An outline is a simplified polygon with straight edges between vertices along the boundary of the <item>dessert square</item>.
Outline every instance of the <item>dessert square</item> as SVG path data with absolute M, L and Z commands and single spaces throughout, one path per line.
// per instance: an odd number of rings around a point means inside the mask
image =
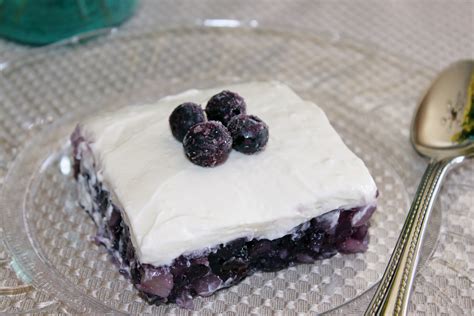
M 256 271 L 274 271 L 299 263 L 305 263 L 343 253 L 365 251 L 368 241 L 368 221 L 376 207 L 377 188 L 364 163 L 348 149 L 329 122 L 323 111 L 315 104 L 303 100 L 288 87 L 278 82 L 258 82 L 201 90 L 191 90 L 161 99 L 155 104 L 132 106 L 99 115 L 78 125 L 71 138 L 74 150 L 75 172 L 81 205 L 93 219 L 98 228 L 97 240 L 106 246 L 118 262 L 123 273 L 129 274 L 135 286 L 151 304 L 174 302 L 189 308 L 195 295 L 207 296 L 222 288 L 235 284 Z M 204 168 L 193 164 L 184 156 L 182 144 L 171 135 L 168 118 L 175 107 L 187 101 L 204 105 L 214 95 L 224 89 L 234 91 L 244 97 L 250 112 L 265 120 L 269 128 L 269 139 L 265 150 L 251 156 L 233 150 L 225 163 L 213 168 Z

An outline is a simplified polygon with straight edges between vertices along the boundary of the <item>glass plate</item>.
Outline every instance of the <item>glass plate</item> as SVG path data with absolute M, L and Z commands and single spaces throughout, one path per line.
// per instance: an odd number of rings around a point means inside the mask
M 409 203 L 406 174 L 418 174 L 420 162 L 406 155 L 406 144 L 400 142 L 386 125 L 373 100 L 379 94 L 393 93 L 396 86 L 390 79 L 390 71 L 414 70 L 413 66 L 389 55 L 378 56 L 375 50 L 350 39 L 321 34 L 293 33 L 277 29 L 245 28 L 206 28 L 196 27 L 147 32 L 125 36 L 111 36 L 86 42 L 72 50 L 61 46 L 45 55 L 40 53 L 11 65 L 4 72 L 8 98 L 33 109 L 31 116 L 22 118 L 29 129 L 51 121 L 55 123 L 33 139 L 17 158 L 5 180 L 2 196 L 2 222 L 6 243 L 15 260 L 16 270 L 36 287 L 54 295 L 67 312 L 128 313 L 191 313 L 173 305 L 151 306 L 144 302 L 131 285 L 111 262 L 104 248 L 96 246 L 91 240 L 95 233 L 95 227 L 84 211 L 77 206 L 71 168 L 68 138 L 76 123 L 102 109 L 151 102 L 163 96 L 192 88 L 203 88 L 239 82 L 266 80 L 278 80 L 292 87 L 305 99 L 313 101 L 322 107 L 347 145 L 365 161 L 378 186 L 380 193 L 378 210 L 371 221 L 369 250 L 364 254 L 340 255 L 308 265 L 301 265 L 273 273 L 257 273 L 236 286 L 220 291 L 211 297 L 195 299 L 195 312 L 204 313 L 271 314 L 277 311 L 322 313 L 333 310 L 355 300 L 374 286 L 381 277 L 402 225 Z M 387 71 L 386 81 L 371 78 L 373 70 Z

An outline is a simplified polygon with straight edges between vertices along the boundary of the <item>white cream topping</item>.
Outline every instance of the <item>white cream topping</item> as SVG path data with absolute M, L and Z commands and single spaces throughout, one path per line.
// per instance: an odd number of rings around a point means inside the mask
M 350 208 L 375 203 L 376 186 L 363 162 L 347 148 L 329 122 L 323 111 L 313 103 L 302 101 L 288 86 L 274 82 L 235 85 L 206 90 L 192 90 L 160 100 L 155 104 L 127 107 L 117 111 L 103 114 L 83 124 L 83 132 L 92 142 L 91 148 L 99 162 L 104 180 L 124 209 L 140 262 L 156 265 L 170 264 L 177 256 L 198 251 L 242 237 L 275 239 L 283 236 L 296 226 L 314 217 L 338 208 Z M 181 143 L 174 139 L 169 128 L 168 118 L 174 108 L 184 102 L 195 102 L 205 107 L 208 98 L 224 89 L 235 91 L 245 98 L 248 113 L 256 115 L 263 119 L 269 127 L 270 138 L 264 151 L 255 155 L 245 155 L 233 150 L 225 164 L 213 168 L 204 168 L 193 164 L 185 157 Z

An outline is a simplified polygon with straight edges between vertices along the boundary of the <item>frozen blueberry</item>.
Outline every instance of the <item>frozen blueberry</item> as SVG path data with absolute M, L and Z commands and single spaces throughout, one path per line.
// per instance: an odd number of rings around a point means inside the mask
M 225 162 L 232 148 L 232 138 L 228 130 L 220 122 L 214 121 L 209 121 L 207 122 L 199 123 L 190 128 L 183 140 L 183 144 L 186 156 L 195 164 L 205 167 L 213 167 L 222 163 Z
M 268 126 L 259 118 L 257 116 L 241 114 L 242 115 L 235 116 L 229 123 L 228 128 L 233 140 L 233 148 L 236 150 L 246 154 L 252 154 L 260 151 L 264 149 L 267 143 L 269 136 Z
M 188 102 L 180 105 L 174 109 L 169 118 L 169 122 L 171 130 L 173 135 L 177 140 L 181 142 L 187 132 L 193 125 L 206 121 L 205 113 L 204 112 L 200 105 L 194 103 Z
M 225 90 L 215 95 L 209 100 L 207 104 L 206 109 L 207 116 L 209 120 L 214 120 L 219 121 L 226 126 L 234 116 L 246 113 L 246 104 L 244 100 L 241 96 L 236 93 L 226 90 Z

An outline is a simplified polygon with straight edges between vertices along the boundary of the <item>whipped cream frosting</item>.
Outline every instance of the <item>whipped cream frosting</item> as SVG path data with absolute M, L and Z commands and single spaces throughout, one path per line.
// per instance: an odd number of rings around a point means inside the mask
M 212 247 L 241 237 L 274 239 L 284 236 L 296 226 L 314 217 L 338 208 L 349 208 L 375 204 L 376 186 L 364 163 L 348 149 L 331 125 L 323 111 L 313 103 L 302 100 L 288 87 L 278 82 L 263 82 L 221 87 L 207 90 L 192 90 L 162 99 L 155 104 L 132 106 L 97 116 L 81 125 L 82 132 L 90 142 L 102 178 L 123 209 L 140 262 L 158 266 L 170 264 L 174 258 Z M 234 91 L 243 96 L 247 104 L 247 113 L 257 115 L 268 124 L 270 135 L 266 150 L 254 155 L 246 155 L 233 150 L 225 163 L 214 168 L 204 168 L 193 164 L 185 157 L 182 145 L 171 134 L 168 118 L 174 108 L 184 102 L 194 102 L 205 106 L 208 98 L 224 89 Z

